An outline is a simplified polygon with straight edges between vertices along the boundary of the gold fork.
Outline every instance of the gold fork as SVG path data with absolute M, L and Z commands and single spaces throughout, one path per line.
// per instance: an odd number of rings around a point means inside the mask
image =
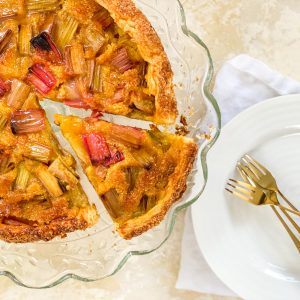
M 263 189 L 268 190 L 274 193 L 278 193 L 287 204 L 295 211 L 299 211 L 283 194 L 279 189 L 276 181 L 270 171 L 249 155 L 245 155 L 242 159 L 244 166 L 240 163 L 238 165 L 244 169 L 244 170 L 251 179 L 255 182 L 257 186 L 261 187 Z M 277 203 L 279 203 L 277 198 Z M 272 198 L 275 200 L 275 197 Z
M 294 214 L 300 216 L 300 212 L 283 206 L 278 202 L 279 203 L 275 203 L 268 197 L 267 197 L 264 191 L 261 187 L 254 186 L 248 183 L 241 181 L 239 181 L 234 179 L 230 179 L 227 183 L 227 185 L 234 189 L 225 188 L 227 191 L 244 200 L 252 204 L 257 205 L 271 205 L 276 206 Z
M 300 252 L 300 242 L 294 234 L 290 229 L 284 220 L 274 207 L 274 203 L 270 200 L 261 188 L 253 186 L 245 182 L 239 181 L 230 178 L 227 184 L 230 188 L 225 188 L 225 190 L 236 196 L 241 199 L 255 205 L 270 205 L 277 216 L 288 233 L 295 245 L 298 251 Z M 282 209 L 290 210 L 285 208 L 280 205 L 276 205 Z
M 249 183 L 253 186 L 256 186 L 255 182 L 251 179 L 240 165 L 237 165 L 237 169 L 239 172 L 244 181 Z M 299 234 L 300 232 L 300 228 L 298 225 L 286 211 L 285 209 L 281 208 L 280 207 L 281 210 L 289 221 L 297 231 Z M 288 233 L 290 234 L 291 231 L 290 230 L 288 227 L 288 226 L 282 218 L 276 209 L 274 205 L 271 205 L 271 207 L 274 212 L 281 222 L 284 227 L 287 228 L 288 228 Z M 274 203 L 278 202 L 278 200 L 275 193 L 273 193 L 268 190 L 263 190 L 267 197 Z M 271 198 L 276 197 L 275 200 Z

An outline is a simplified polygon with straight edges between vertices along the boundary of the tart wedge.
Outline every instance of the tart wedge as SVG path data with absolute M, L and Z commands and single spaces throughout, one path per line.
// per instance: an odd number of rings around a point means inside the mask
M 180 199 L 186 188 L 186 181 L 197 153 L 197 146 L 193 140 L 188 138 L 161 132 L 154 125 L 150 131 L 117 125 L 93 118 L 81 119 L 77 117 L 56 115 L 55 123 L 59 125 L 63 134 L 73 148 L 80 160 L 87 176 L 102 200 L 106 208 L 116 225 L 117 230 L 123 238 L 128 239 L 138 235 L 160 223 L 173 203 Z
M 0 93 L 2 97 L 0 103 L 0 227 L 0 239 L 9 242 L 23 243 L 41 240 L 48 241 L 57 236 L 65 237 L 67 233 L 77 230 L 83 230 L 95 224 L 99 218 L 95 207 L 89 204 L 87 197 L 80 185 L 79 178 L 75 170 L 75 161 L 72 156 L 61 148 L 57 141 L 45 116 L 45 112 L 41 109 L 35 95 L 31 91 L 30 87 L 23 82 L 15 80 L 10 84 L 0 80 Z

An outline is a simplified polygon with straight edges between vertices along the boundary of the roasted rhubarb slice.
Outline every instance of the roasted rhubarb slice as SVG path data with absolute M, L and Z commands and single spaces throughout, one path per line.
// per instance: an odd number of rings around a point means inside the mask
M 82 166 L 116 225 L 117 230 L 124 238 L 129 239 L 151 228 L 160 222 L 172 204 L 179 199 L 186 188 L 186 180 L 191 168 L 197 152 L 197 146 L 193 140 L 188 138 L 158 131 L 156 127 L 149 131 L 112 124 L 105 121 L 88 118 L 83 120 L 77 117 L 56 116 L 55 121 L 61 128 L 63 134 L 69 142 L 82 162 Z M 158 143 L 151 135 L 159 136 L 163 142 Z M 164 148 L 165 143 L 169 145 L 168 149 Z
M 27 0 L 26 3 L 28 11 L 33 12 L 42 12 L 51 11 L 57 9 L 60 3 L 60 1 L 58 0 Z
M 29 73 L 27 77 L 27 81 L 34 85 L 34 86 L 41 94 L 45 95 L 49 93 L 54 87 L 56 84 L 56 80 L 52 73 L 49 71 L 47 67 L 41 64 L 36 64 L 29 68 Z
M 88 104 L 81 100 L 67 100 L 63 102 L 65 103 L 64 104 L 73 108 L 84 109 L 90 109 L 90 106 Z
M 32 27 L 30 24 L 26 24 L 24 25 L 20 25 L 19 34 L 19 41 L 18 39 L 19 47 L 19 51 L 21 55 L 29 55 L 31 51 L 30 50 L 30 42 L 32 38 Z
M 20 109 L 29 95 L 31 89 L 30 88 L 28 85 L 21 81 L 16 79 L 15 78 L 12 82 L 11 90 L 7 97 L 7 104 L 12 107 L 16 109 Z
M 94 164 L 102 163 L 103 162 L 110 158 L 111 156 L 108 144 L 107 144 L 105 139 L 102 135 L 93 133 L 89 134 L 84 134 L 82 137 L 85 147 L 88 152 L 92 162 Z
M 105 8 L 101 8 L 95 15 L 94 17 L 94 21 L 98 22 L 102 27 L 104 30 L 108 28 L 108 27 L 114 23 L 114 21 L 107 10 Z
M 45 129 L 45 112 L 41 109 L 31 109 L 33 110 L 21 111 L 23 110 L 18 110 L 13 113 L 11 119 L 11 128 L 13 133 L 16 134 L 23 134 L 34 133 L 39 132 Z
M 64 13 L 56 17 L 56 18 L 53 31 L 54 39 L 61 50 L 63 50 L 65 46 L 69 45 L 73 38 L 79 25 L 78 21 L 71 16 L 71 15 L 66 12 L 64 12 Z
M 42 32 L 42 33 L 38 35 L 30 40 L 31 45 L 37 50 L 39 54 L 43 55 L 48 54 L 47 58 L 54 62 L 60 63 L 62 60 L 62 56 L 59 50 L 56 46 L 48 32 Z M 53 55 L 53 59 L 49 54 L 52 53 Z
M 122 73 L 123 73 L 130 69 L 134 67 L 135 64 L 131 61 L 128 55 L 128 52 L 126 48 L 122 48 L 120 49 L 119 49 L 115 56 L 113 58 L 111 64 L 115 67 Z

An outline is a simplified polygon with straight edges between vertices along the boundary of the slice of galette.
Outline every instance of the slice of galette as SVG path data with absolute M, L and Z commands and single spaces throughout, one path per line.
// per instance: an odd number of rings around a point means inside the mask
M 21 243 L 42 240 L 48 241 L 57 236 L 65 237 L 67 233 L 77 230 L 83 230 L 97 223 L 98 215 L 95 206 L 90 204 L 81 186 L 75 170 L 75 161 L 71 155 L 62 149 L 58 143 L 46 118 L 45 113 L 40 107 L 36 97 L 29 86 L 20 80 L 6 81 L 0 79 L 0 220 L 0 239 L 9 242 Z
M 191 169 L 197 153 L 197 145 L 192 139 L 163 132 L 154 127 L 150 131 L 117 125 L 93 118 L 81 119 L 77 117 L 56 115 L 55 121 L 60 127 L 63 134 L 73 148 L 80 160 L 83 168 L 90 181 L 99 195 L 113 220 L 120 235 L 126 239 L 130 239 L 160 223 L 173 203 L 180 199 L 186 188 L 187 177 Z

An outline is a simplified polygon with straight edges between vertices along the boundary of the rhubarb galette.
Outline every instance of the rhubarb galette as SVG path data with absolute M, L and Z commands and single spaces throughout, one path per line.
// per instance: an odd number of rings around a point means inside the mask
M 153 28 L 144 16 L 134 5 L 131 0 L 98 0 L 99 4 L 92 0 L 27 0 L 23 1 L 8 0 L 0 2 L 0 19 L 1 23 L 0 32 L 3 36 L 0 40 L 0 73 L 7 79 L 15 78 L 22 79 L 34 87 L 40 98 L 48 98 L 64 102 L 68 105 L 80 108 L 90 108 L 105 112 L 153 121 L 162 124 L 174 123 L 177 114 L 175 98 L 172 83 L 172 71 L 166 55 L 159 39 Z
M 172 204 L 179 199 L 186 188 L 186 181 L 197 152 L 197 146 L 193 140 L 188 138 L 161 132 L 154 125 L 150 131 L 117 125 L 93 118 L 83 120 L 72 116 L 68 117 L 57 115 L 55 121 L 60 127 L 63 134 L 73 148 L 79 158 L 90 181 L 99 195 L 115 223 L 118 231 L 126 240 L 142 233 L 160 222 Z
M 40 106 L 39 101 L 48 98 L 76 108 L 93 110 L 92 117 L 84 120 L 74 117 L 57 117 L 56 121 L 78 155 L 89 178 L 117 226 L 119 232 L 126 240 L 140 234 L 160 222 L 172 204 L 180 198 L 186 187 L 186 180 L 197 152 L 197 145 L 190 139 L 160 132 L 154 125 L 150 131 L 107 123 L 98 119 L 102 112 L 151 121 L 157 124 L 174 124 L 177 116 L 176 102 L 173 88 L 171 67 L 159 38 L 149 22 L 130 0 L 0 0 L 0 239 L 12 242 L 27 242 L 39 240 L 49 240 L 58 235 L 63 236 L 69 232 L 94 225 L 98 219 L 97 210 L 89 202 L 80 185 L 73 157 L 60 147 Z

